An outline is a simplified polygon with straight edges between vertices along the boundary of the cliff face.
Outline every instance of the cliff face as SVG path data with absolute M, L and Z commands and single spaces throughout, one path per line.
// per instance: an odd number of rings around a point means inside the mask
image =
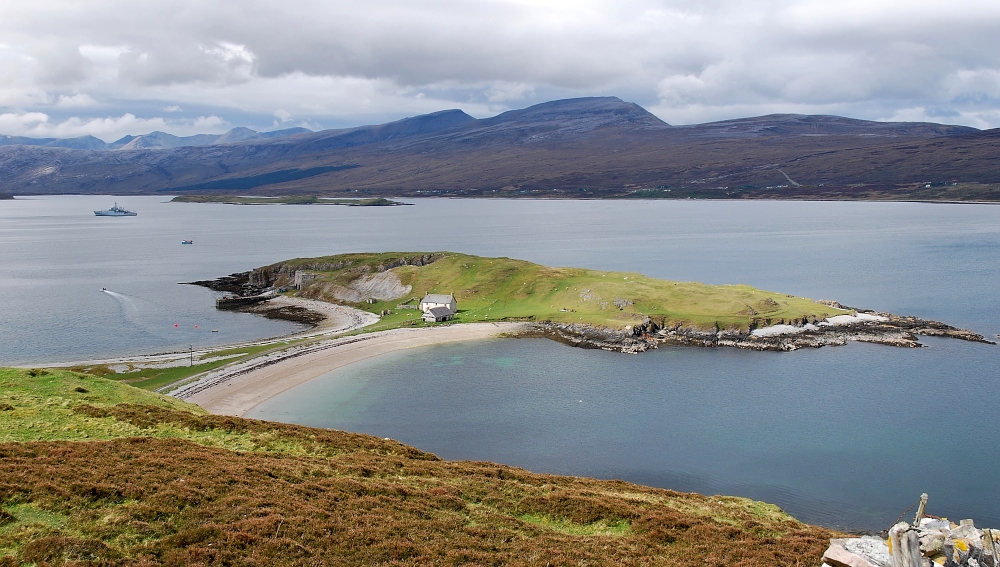
M 371 255 L 345 255 L 332 260 L 322 259 L 303 260 L 278 263 L 210 280 L 184 282 L 241 297 L 257 296 L 273 288 L 294 288 L 295 272 L 343 272 L 348 277 L 341 277 L 338 282 L 316 282 L 304 287 L 301 293 L 303 297 L 328 301 L 358 304 L 372 298 L 379 300 L 394 300 L 410 292 L 412 288 L 402 283 L 397 275 L 389 270 L 403 266 L 425 266 L 445 256 L 441 253 L 421 254 L 393 254 L 370 261 Z M 243 309 L 255 312 L 262 310 Z M 302 320 L 298 315 L 294 320 Z

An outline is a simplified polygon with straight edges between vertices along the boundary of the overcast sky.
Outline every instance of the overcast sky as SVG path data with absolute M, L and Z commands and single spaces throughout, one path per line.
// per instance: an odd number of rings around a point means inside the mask
M 1000 127 L 1000 0 L 388 0 L 236 0 L 225 2 L 206 0 L 24 0 L 0 4 L 0 134 L 42 137 L 69 137 L 90 134 L 106 140 L 158 130 L 180 135 L 223 132 L 237 125 L 266 130 L 295 126 L 319 129 L 378 123 L 443 109 L 460 108 L 479 118 L 557 98 L 610 95 L 638 103 L 672 125 L 775 113 L 835 114 L 872 120 L 923 120 L 987 128 Z

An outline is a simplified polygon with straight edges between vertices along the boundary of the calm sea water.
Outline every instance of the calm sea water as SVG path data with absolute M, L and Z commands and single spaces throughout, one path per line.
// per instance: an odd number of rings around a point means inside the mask
M 947 340 L 925 340 L 930 348 L 905 350 L 864 344 L 784 353 L 667 348 L 637 356 L 574 349 L 541 339 L 447 345 L 397 353 L 338 371 L 256 408 L 258 417 L 366 432 L 398 439 L 451 459 L 489 459 L 545 472 L 618 478 L 682 490 L 743 495 L 774 502 L 804 520 L 857 529 L 882 529 L 925 491 L 931 494 L 930 512 L 1000 527 L 1000 457 L 996 448 L 999 348 Z M 48 197 L 0 202 L 0 364 L 20 364 L 171 349 L 277 335 L 293 329 L 293 325 L 213 310 L 211 291 L 175 283 L 214 277 L 288 258 L 353 251 L 444 250 L 521 258 L 545 264 L 634 271 L 657 277 L 713 283 L 736 283 L 949 322 L 993 337 L 1000 331 L 1000 206 L 865 203 L 509 201 L 420 200 L 412 207 L 368 208 L 169 204 L 166 198 L 119 198 L 118 202 L 141 213 L 135 218 L 101 219 L 90 212 L 113 203 L 109 197 Z

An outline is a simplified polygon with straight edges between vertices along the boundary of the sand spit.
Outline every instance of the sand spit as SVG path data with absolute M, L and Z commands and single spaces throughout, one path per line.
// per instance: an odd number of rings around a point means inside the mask
M 196 404 L 215 414 L 241 416 L 257 405 L 276 395 L 340 367 L 394 351 L 452 342 L 486 339 L 519 332 L 523 323 L 471 323 L 414 329 L 396 329 L 328 340 L 292 348 L 233 365 L 205 375 L 170 392 L 174 396 Z

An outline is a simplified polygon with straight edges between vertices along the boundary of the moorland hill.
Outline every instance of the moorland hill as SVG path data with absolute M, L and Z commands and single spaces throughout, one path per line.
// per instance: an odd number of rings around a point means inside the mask
M 679 493 L 622 482 L 538 474 L 489 462 L 449 462 L 395 441 L 351 433 L 206 414 L 200 408 L 105 379 L 58 370 L 0 369 L 0 565 L 472 565 L 738 565 L 755 566 L 817 564 L 834 531 L 802 524 L 771 505 L 740 498 Z
M 93 149 L 92 141 L 65 148 L 62 142 L 0 146 L 0 171 L 7 191 L 19 194 L 99 193 L 106 194 L 185 194 L 195 192 L 270 195 L 311 194 L 330 196 L 434 196 L 578 198 L 583 197 L 970 200 L 1000 200 L 1000 171 L 994 162 L 1000 139 L 996 132 L 942 124 L 875 122 L 832 116 L 773 115 L 695 125 L 671 126 L 637 105 L 611 96 L 548 102 L 478 120 L 459 110 L 447 110 L 380 125 L 244 139 L 237 135 L 205 145 L 168 146 L 165 135 L 130 141 L 119 150 Z

